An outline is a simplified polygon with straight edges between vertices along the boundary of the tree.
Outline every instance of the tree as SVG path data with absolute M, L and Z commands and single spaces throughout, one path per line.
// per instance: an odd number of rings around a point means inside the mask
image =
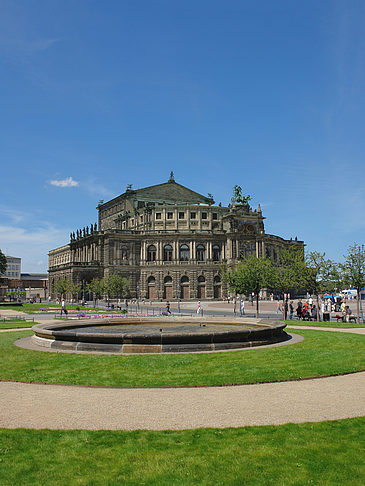
M 329 290 L 335 274 L 335 270 L 336 266 L 334 262 L 327 258 L 326 260 L 325 253 L 315 252 L 311 252 L 306 255 L 306 265 L 305 272 L 303 276 L 303 286 L 313 294 L 316 296 L 317 306 L 317 320 L 319 320 L 319 294 L 320 294 Z
M 256 300 L 256 318 L 259 318 L 259 296 L 260 292 L 263 288 L 272 287 L 274 280 L 274 272 L 272 263 L 269 258 L 259 257 L 259 258 L 254 255 L 251 255 L 238 263 L 234 268 L 223 273 L 223 277 L 228 284 L 230 290 L 234 291 L 240 294 L 250 295 L 254 293 Z
M 70 281 L 69 283 L 69 287 L 68 291 L 71 295 L 72 300 L 76 295 L 76 299 L 74 300 L 77 300 L 77 297 L 80 292 L 82 288 L 81 284 Z
M 303 280 L 303 276 L 306 272 L 306 268 L 304 260 L 304 256 L 302 251 L 295 248 L 289 249 L 282 249 L 279 254 L 279 260 L 273 268 L 274 282 L 274 288 L 282 294 L 288 294 L 293 289 L 298 289 L 302 287 Z M 283 307 L 283 315 L 285 320 L 285 304 Z
M 61 280 L 57 280 L 54 285 L 54 291 L 61 296 L 62 299 L 64 297 L 66 293 L 70 291 L 70 284 L 72 284 L 72 282 L 70 280 L 66 279 L 59 279 Z
M 114 297 L 120 298 L 124 297 L 129 294 L 130 285 L 130 281 L 127 279 L 117 274 L 113 274 L 104 279 L 105 290 L 109 300 L 109 296 Z
M 0 276 L 6 272 L 7 266 L 7 262 L 6 257 L 0 249 Z
M 97 303 L 97 299 L 101 297 L 105 291 L 104 279 L 93 278 L 90 283 L 87 284 L 87 291 L 93 294 L 94 307 L 96 307 Z
M 356 289 L 357 293 L 357 322 L 360 323 L 360 293 L 362 288 L 365 287 L 365 248 L 363 244 L 359 245 L 355 243 L 354 245 L 349 247 L 348 250 L 347 255 L 344 256 L 345 260 L 341 267 L 344 285 L 348 288 L 352 288 Z

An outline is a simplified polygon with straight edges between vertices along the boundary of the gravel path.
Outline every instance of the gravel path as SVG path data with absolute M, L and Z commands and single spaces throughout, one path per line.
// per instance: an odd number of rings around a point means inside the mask
M 340 376 L 291 382 L 221 387 L 150 389 L 107 388 L 33 384 L 10 382 L 0 382 L 0 427 L 11 428 L 57 429 L 118 430 L 134 430 L 138 429 L 161 430 L 176 430 L 211 427 L 219 428 L 258 425 L 278 425 L 288 423 L 315 422 L 361 416 L 365 416 L 365 372 Z M 342 329 L 332 328 L 333 331 L 365 334 L 365 329 Z
M 290 423 L 313 422 L 363 416 L 365 411 L 365 371 L 349 375 L 293 382 L 223 387 L 152 389 L 122 389 L 32 384 L 8 382 L 0 382 L 0 427 L 12 428 L 87 429 L 128 430 L 143 429 L 158 430 L 173 429 L 178 430 L 204 427 L 238 427 L 254 425 L 276 425 Z

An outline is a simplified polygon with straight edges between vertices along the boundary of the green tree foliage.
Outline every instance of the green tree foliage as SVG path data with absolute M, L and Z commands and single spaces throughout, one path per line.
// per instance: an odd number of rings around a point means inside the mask
M 311 252 L 306 255 L 305 263 L 306 261 L 306 268 L 303 277 L 303 283 L 305 288 L 312 294 L 316 296 L 317 304 L 317 320 L 319 320 L 319 295 L 324 292 L 331 291 L 334 281 L 336 273 L 336 264 L 331 260 L 325 258 L 325 253 L 315 252 Z
M 360 298 L 360 293 L 361 289 L 365 287 L 365 249 L 364 245 L 355 244 L 349 247 L 348 250 L 347 255 L 344 256 L 345 260 L 340 266 L 342 273 L 344 285 L 348 288 L 353 288 L 357 290 L 357 321 L 359 324 L 360 312 L 360 308 L 359 304 Z
M 289 249 L 282 249 L 279 254 L 278 262 L 275 263 L 273 267 L 273 285 L 276 291 L 282 294 L 287 294 L 294 290 L 298 290 L 303 287 L 303 277 L 306 273 L 306 268 L 303 251 L 295 248 Z M 285 316 L 285 306 L 283 306 L 283 313 Z
M 6 271 L 7 266 L 7 262 L 6 257 L 0 249 L 0 275 L 5 273 Z
M 93 294 L 94 308 L 97 304 L 97 299 L 101 297 L 104 293 L 105 292 L 105 288 L 104 279 L 93 278 L 90 283 L 88 283 L 86 287 L 88 292 Z
M 250 295 L 254 293 L 256 300 L 256 317 L 259 318 L 259 297 L 260 291 L 264 288 L 271 288 L 274 283 L 274 270 L 272 262 L 269 258 L 258 258 L 254 255 L 250 255 L 236 265 L 233 269 L 224 271 L 223 276 L 224 279 L 227 283 L 230 290 L 240 294 Z
M 71 285 L 72 283 L 70 280 L 66 279 L 58 279 L 54 284 L 54 290 L 58 296 L 59 295 L 61 298 L 65 297 L 66 293 L 70 292 Z
M 120 298 L 125 297 L 129 294 L 130 284 L 129 280 L 117 274 L 113 274 L 108 277 L 104 279 L 105 291 L 109 297 L 115 297 Z

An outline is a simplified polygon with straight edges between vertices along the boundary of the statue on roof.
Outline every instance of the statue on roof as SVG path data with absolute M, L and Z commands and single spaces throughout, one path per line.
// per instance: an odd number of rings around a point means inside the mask
M 172 172 L 171 170 L 169 180 L 168 182 L 175 182 L 173 170 Z
M 232 198 L 231 199 L 232 204 L 236 206 L 241 206 L 245 208 L 246 209 L 250 209 L 249 202 L 251 200 L 251 196 L 250 195 L 244 196 L 242 194 L 242 189 L 240 186 L 236 185 L 234 187 L 234 194 Z

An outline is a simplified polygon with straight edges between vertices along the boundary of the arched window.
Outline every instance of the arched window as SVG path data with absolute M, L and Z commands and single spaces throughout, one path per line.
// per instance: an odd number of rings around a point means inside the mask
M 163 256 L 163 260 L 166 261 L 172 261 L 173 250 L 171 245 L 165 245 L 164 247 Z
M 155 278 L 156 277 L 150 276 L 147 281 L 149 283 L 147 284 L 154 285 L 155 283 Z
M 189 259 L 189 249 L 188 245 L 184 245 L 186 244 L 180 246 L 180 261 L 188 261 Z
M 156 247 L 154 245 L 150 245 L 147 249 L 147 261 L 156 261 Z
M 204 276 L 199 276 L 198 279 L 198 284 L 205 284 L 205 280 L 206 281 Z
M 196 260 L 199 261 L 205 261 L 205 249 L 204 245 L 197 245 L 196 250 Z
M 166 276 L 164 279 L 164 283 L 167 284 L 172 284 L 172 277 L 170 276 Z
M 182 276 L 181 279 L 181 284 L 185 284 L 189 283 L 189 279 L 188 276 Z
M 221 257 L 221 250 L 219 245 L 213 245 L 212 248 L 212 257 L 213 261 L 220 261 Z

